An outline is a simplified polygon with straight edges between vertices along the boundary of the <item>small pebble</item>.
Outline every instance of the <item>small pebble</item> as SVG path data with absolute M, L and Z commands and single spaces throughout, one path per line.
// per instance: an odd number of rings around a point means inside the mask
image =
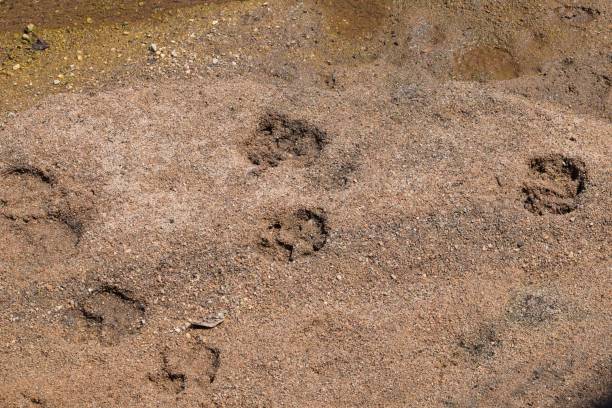
M 20 64 L 16 64 L 14 65 L 13 65 L 12 69 L 15 70 L 17 70 L 21 68 Z
M 36 51 L 43 51 L 50 47 L 49 46 L 45 41 L 39 38 L 36 38 L 32 45 L 32 49 Z

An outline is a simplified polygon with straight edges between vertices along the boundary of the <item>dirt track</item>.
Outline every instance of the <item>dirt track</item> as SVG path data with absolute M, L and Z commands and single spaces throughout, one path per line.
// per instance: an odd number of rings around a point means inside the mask
M 125 9 L 147 8 L 127 23 L 107 16 L 103 9 L 79 9 L 57 20 L 36 20 L 35 34 L 50 44 L 45 51 L 32 51 L 17 27 L 26 10 L 6 0 L 0 6 L 12 22 L 0 36 L 2 118 L 0 128 L 0 353 L 0 406 L 87 407 L 247 406 L 582 407 L 608 406 L 611 385 L 610 216 L 612 201 L 610 62 L 610 6 L 606 1 L 564 5 L 556 2 L 401 2 L 397 1 L 219 2 L 157 11 L 157 4 L 124 4 Z

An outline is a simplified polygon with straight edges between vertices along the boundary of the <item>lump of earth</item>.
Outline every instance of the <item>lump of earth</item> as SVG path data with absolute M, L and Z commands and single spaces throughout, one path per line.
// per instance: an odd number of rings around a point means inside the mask
M 247 142 L 248 158 L 253 164 L 258 165 L 276 167 L 283 161 L 291 159 L 305 163 L 309 163 L 318 158 L 327 141 L 327 133 L 301 120 L 290 119 L 286 115 L 275 113 L 268 113 L 262 117 L 253 138 Z
M 546 213 L 559 214 L 565 214 L 573 211 L 577 208 L 579 196 L 585 191 L 587 179 L 586 166 L 582 161 L 557 154 L 533 158 L 530 163 L 530 179 L 522 188 L 524 205 L 526 209 L 535 214 L 542 215 Z
M 322 249 L 326 244 L 328 235 L 325 211 L 319 209 L 311 210 L 303 208 L 289 214 L 277 217 L 268 224 L 265 232 L 261 238 L 261 245 L 265 248 L 273 249 L 277 255 L 292 262 L 299 257 L 310 255 Z

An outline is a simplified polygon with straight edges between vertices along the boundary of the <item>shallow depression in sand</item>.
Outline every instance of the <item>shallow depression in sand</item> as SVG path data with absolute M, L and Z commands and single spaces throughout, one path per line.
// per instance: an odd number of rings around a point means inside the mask
M 472 49 L 461 55 L 456 58 L 454 73 L 459 80 L 471 81 L 508 80 L 521 76 L 521 67 L 509 51 L 501 48 L 485 46 Z
M 574 158 L 570 158 L 557 154 L 533 158 L 530 163 L 530 178 L 523 187 L 524 203 L 526 209 L 536 214 L 543 215 L 544 213 L 565 214 L 577 209 L 580 195 L 585 191 L 587 182 L 586 167 L 583 161 Z
M 0 232 L 4 238 L 0 241 L 0 265 L 3 270 L 25 277 L 42 268 L 48 268 L 64 261 L 74 254 L 80 237 L 81 227 L 78 221 L 65 214 L 53 204 L 54 187 L 52 178 L 40 169 L 25 165 L 7 167 L 0 174 Z
M 122 337 L 138 333 L 144 325 L 145 305 L 141 302 L 133 297 L 129 292 L 113 286 L 104 286 L 94 291 L 88 296 L 81 300 L 79 308 L 83 318 L 87 324 L 88 330 L 98 338 L 101 343 L 112 344 L 117 343 Z
M 276 113 L 266 113 L 260 120 L 255 133 L 251 139 L 247 141 L 248 158 L 254 165 L 277 167 L 282 161 L 291 160 L 307 164 L 312 162 L 319 157 L 328 139 L 327 133 L 303 120 L 289 118 L 287 115 Z

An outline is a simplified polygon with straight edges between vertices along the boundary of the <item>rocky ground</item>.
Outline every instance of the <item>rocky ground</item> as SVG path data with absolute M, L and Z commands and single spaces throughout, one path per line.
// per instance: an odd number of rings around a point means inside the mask
M 0 317 L 0 407 L 243 407 L 247 406 L 514 407 L 609 407 L 612 374 L 611 325 L 612 91 L 611 5 L 607 2 L 313 0 L 305 1 L 40 1 L 36 4 L 0 0 Z

